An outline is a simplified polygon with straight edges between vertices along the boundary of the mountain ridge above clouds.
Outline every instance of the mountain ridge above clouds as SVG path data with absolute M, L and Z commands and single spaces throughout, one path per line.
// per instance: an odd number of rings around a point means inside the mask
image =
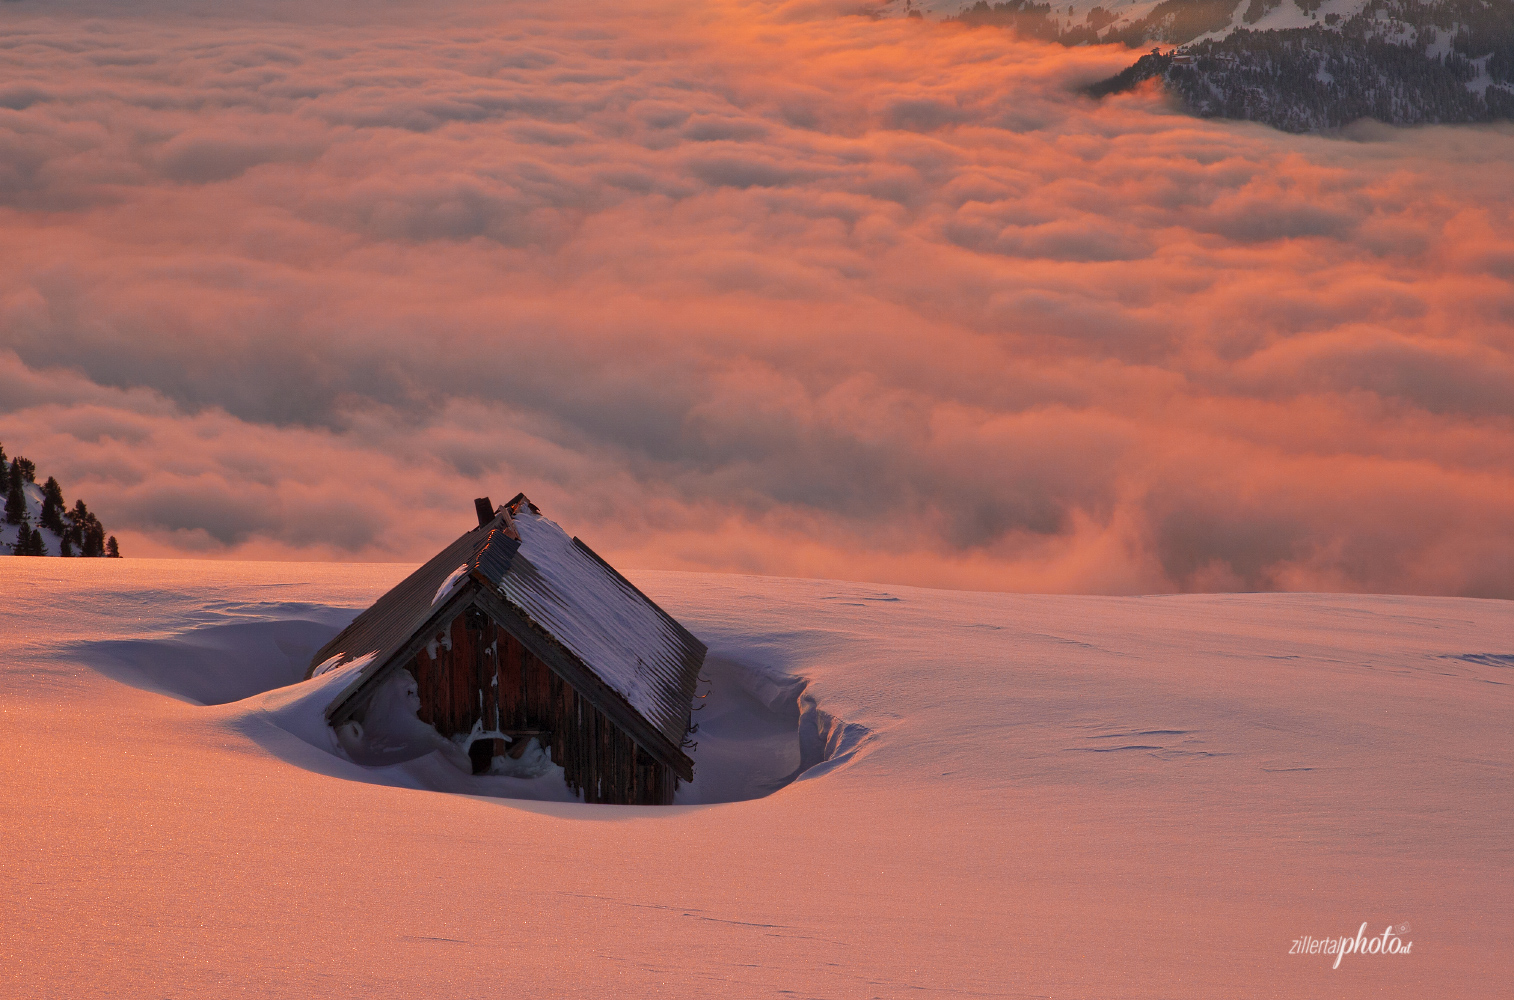
M 1474 123 L 1514 117 L 1514 0 L 1134 0 L 1112 3 L 1078 0 L 1064 6 L 1020 0 L 992 4 L 983 0 L 952 13 L 943 4 L 935 7 L 946 18 L 968 25 L 1007 27 L 1022 35 L 1069 45 L 1122 43 L 1131 47 L 1156 46 L 1126 70 L 1087 89 L 1095 98 L 1129 90 L 1157 78 L 1192 115 L 1257 121 L 1292 133 L 1338 128 L 1367 117 L 1393 125 Z M 907 0 L 910 11 L 927 9 Z
M 1472 123 L 1514 118 L 1514 3 L 1483 0 L 1367 0 L 1355 13 L 1302 27 L 1213 32 L 1167 54 L 1155 50 L 1122 73 L 1089 89 L 1095 97 L 1131 89 L 1148 79 L 1159 78 L 1188 111 L 1201 116 L 1258 121 L 1292 133 L 1342 127 L 1365 118 L 1396 125 Z
M 1074 45 L 1123 43 L 1135 47 L 1155 42 L 1180 45 L 1204 38 L 1222 38 L 1240 29 L 1275 30 L 1310 27 L 1331 18 L 1333 22 L 1358 15 L 1374 0 L 1072 0 L 1068 3 L 1028 0 L 892 0 L 881 8 L 885 14 L 902 15 L 914 10 L 929 18 L 973 24 L 999 24 L 1028 34 Z

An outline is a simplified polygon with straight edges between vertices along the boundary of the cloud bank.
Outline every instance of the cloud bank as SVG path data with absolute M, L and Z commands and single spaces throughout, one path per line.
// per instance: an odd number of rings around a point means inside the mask
M 1044 47 L 992 31 L 855 16 L 857 3 L 542 3 L 341 5 L 298 5 L 55 5 L 0 6 L 0 438 L 89 499 L 131 554 L 417 560 L 470 524 L 472 496 L 526 491 L 569 528 L 623 564 L 1044 591 L 1332 589 L 1514 597 L 1514 129 L 1360 127 L 1344 136 L 1304 137 L 1178 115 L 1152 90 L 1094 104 L 1074 90 L 1128 63 L 1124 49 Z

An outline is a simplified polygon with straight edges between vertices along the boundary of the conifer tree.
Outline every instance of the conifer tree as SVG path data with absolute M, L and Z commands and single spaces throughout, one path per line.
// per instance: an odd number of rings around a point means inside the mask
M 44 487 L 44 498 L 38 523 L 61 537 L 65 530 L 63 518 L 65 503 L 61 489 L 55 478 L 49 476 Z
M 74 553 L 70 533 L 66 532 L 61 536 L 60 543 L 60 557 L 74 557 Z
M 20 473 L 25 482 L 30 483 L 35 483 L 35 464 L 31 461 L 18 455 L 14 460 L 13 465 L 19 468 Z
M 110 558 L 121 558 L 118 542 L 115 536 L 111 535 L 108 539 L 106 546 L 106 556 Z
M 20 528 L 17 540 L 13 547 L 14 554 L 22 556 L 42 556 L 46 554 L 44 540 L 39 529 L 33 529 L 23 522 Z
M 86 557 L 100 557 L 105 554 L 103 529 L 98 521 L 92 519 L 91 523 L 84 528 L 81 554 Z
M 27 514 L 27 506 L 19 473 L 14 473 L 11 477 L 5 505 L 5 518 L 7 524 L 22 524 Z
M 83 500 L 76 500 L 74 507 L 66 516 L 68 524 L 67 533 L 73 546 L 78 549 L 80 555 L 84 555 L 85 541 L 85 535 L 89 524 L 93 517 Z

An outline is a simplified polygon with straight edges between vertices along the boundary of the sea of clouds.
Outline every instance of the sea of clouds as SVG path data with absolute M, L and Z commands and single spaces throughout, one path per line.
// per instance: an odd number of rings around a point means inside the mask
M 1000 31 L 862 16 L 855 2 L 190 3 L 0 4 L 0 439 L 89 500 L 131 554 L 418 560 L 471 524 L 471 497 L 525 491 L 571 531 L 625 565 L 830 576 L 961 587 L 1104 592 L 1278 588 L 1514 596 L 1514 128 L 1354 128 L 1343 135 L 1294 137 L 1253 125 L 1186 118 L 1152 90 L 1095 103 L 1075 90 L 1130 63 L 1126 50 L 1025 44 Z

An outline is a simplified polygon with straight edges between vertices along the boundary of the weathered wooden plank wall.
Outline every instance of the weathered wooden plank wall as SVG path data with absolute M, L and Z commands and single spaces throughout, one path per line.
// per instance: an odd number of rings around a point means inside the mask
M 408 669 L 417 682 L 421 704 L 418 715 L 445 736 L 470 733 L 481 720 L 484 729 L 509 733 L 532 729 L 546 733 L 538 738 L 551 752 L 552 760 L 564 768 L 567 785 L 590 802 L 622 804 L 671 804 L 677 781 L 671 769 L 659 763 L 504 629 L 475 607 L 461 613 L 416 655 Z

